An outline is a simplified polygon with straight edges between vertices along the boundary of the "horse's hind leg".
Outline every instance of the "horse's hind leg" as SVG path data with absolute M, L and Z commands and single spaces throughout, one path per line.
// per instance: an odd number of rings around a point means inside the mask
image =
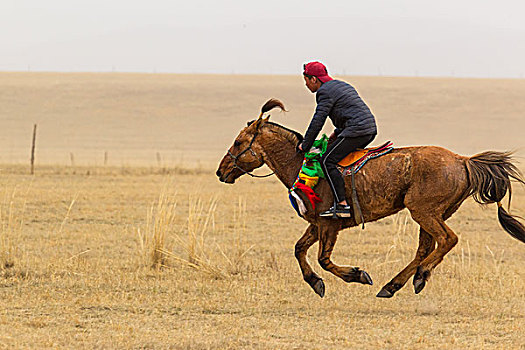
M 413 260 L 397 275 L 389 282 L 385 285 L 377 295 L 377 297 L 390 298 L 400 289 L 404 286 L 410 277 L 414 275 L 419 265 L 435 248 L 435 240 L 431 235 L 422 228 L 420 228 L 419 239 L 419 245 L 415 256 Z
M 298 261 L 304 280 L 313 288 L 316 293 L 322 297 L 324 296 L 325 290 L 324 282 L 322 280 L 312 269 L 307 260 L 307 252 L 310 247 L 319 240 L 318 229 L 316 226 L 311 224 L 303 235 L 297 242 L 295 246 L 295 256 Z
M 454 232 L 448 227 L 440 216 L 435 216 L 431 217 L 427 216 L 423 216 L 417 217 L 412 213 L 415 221 L 419 223 L 422 228 L 430 234 L 431 234 L 437 243 L 437 248 L 424 259 L 417 268 L 415 273 L 413 282 L 416 294 L 418 294 L 424 287 L 429 278 L 432 271 L 443 259 L 446 254 L 457 244 L 458 238 Z
M 347 282 L 355 282 L 372 285 L 372 281 L 367 272 L 361 270 L 357 267 L 335 265 L 330 259 L 336 240 L 337 240 L 338 230 L 328 226 L 319 226 L 319 249 L 318 260 L 321 267 Z

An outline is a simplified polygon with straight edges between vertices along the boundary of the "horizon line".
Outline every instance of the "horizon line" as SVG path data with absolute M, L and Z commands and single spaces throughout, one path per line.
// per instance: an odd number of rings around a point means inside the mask
M 301 76 L 302 73 L 295 74 L 289 73 L 239 73 L 233 72 L 229 73 L 205 72 L 183 72 L 145 71 L 119 71 L 115 70 L 107 71 L 94 71 L 84 70 L 75 71 L 53 70 L 0 70 L 0 74 L 10 73 L 27 74 L 128 74 L 151 75 L 194 75 L 229 76 Z M 332 77 L 359 77 L 382 78 L 401 78 L 446 79 L 476 79 L 499 80 L 521 80 L 525 79 L 525 76 L 480 76 L 458 75 L 430 75 L 420 74 L 411 75 L 367 74 L 350 74 L 346 73 L 342 74 L 334 73 Z

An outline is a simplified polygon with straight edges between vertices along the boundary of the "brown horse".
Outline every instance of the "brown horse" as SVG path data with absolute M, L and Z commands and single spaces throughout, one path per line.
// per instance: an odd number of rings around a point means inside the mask
M 510 235 L 525 243 L 525 227 L 502 208 L 501 201 L 509 190 L 509 207 L 511 194 L 511 179 L 525 184 L 520 172 L 511 162 L 511 153 L 488 151 L 467 158 L 440 147 L 426 146 L 398 148 L 383 156 L 369 161 L 355 176 L 357 192 L 365 222 L 371 222 L 393 214 L 405 208 L 409 210 L 412 217 L 420 226 L 419 245 L 414 259 L 377 293 L 377 297 L 391 297 L 414 275 L 413 283 L 416 295 L 423 289 L 433 270 L 456 244 L 459 237 L 444 223 L 470 195 L 480 204 L 497 203 L 499 223 Z M 262 117 L 263 113 L 276 107 L 285 108 L 279 100 L 270 100 L 263 106 L 261 116 L 242 130 L 222 160 L 217 171 L 220 181 L 232 184 L 236 179 L 245 174 L 253 175 L 251 171 L 266 164 L 286 187 L 290 188 L 295 181 L 303 161 L 303 154 L 296 151 L 296 147 L 302 140 L 302 135 Z M 324 282 L 312 269 L 306 258 L 307 249 L 319 240 L 318 261 L 322 268 L 348 282 L 355 282 L 372 285 L 372 281 L 367 273 L 355 267 L 335 265 L 330 259 L 339 231 L 356 225 L 354 218 L 336 219 L 318 217 L 319 213 L 327 209 L 332 203 L 333 197 L 327 181 L 321 180 L 315 189 L 323 201 L 313 210 L 306 198 L 301 194 L 308 210 L 304 217 L 310 224 L 295 246 L 295 255 L 298 261 L 305 281 L 323 298 L 325 289 Z M 346 183 L 347 194 L 350 199 L 351 187 L 349 179 Z

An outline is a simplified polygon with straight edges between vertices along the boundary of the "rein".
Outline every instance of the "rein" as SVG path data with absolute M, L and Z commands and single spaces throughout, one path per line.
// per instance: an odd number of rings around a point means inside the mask
M 257 131 L 250 142 L 249 146 L 237 155 L 232 154 L 229 149 L 227 153 L 230 156 L 233 161 L 233 168 L 225 177 L 229 176 L 231 172 L 235 169 L 240 169 L 243 173 L 256 178 L 263 178 L 268 177 L 274 174 L 274 172 L 264 175 L 256 175 L 251 172 L 247 171 L 240 167 L 237 163 L 238 158 L 248 151 L 250 151 L 254 157 L 260 161 L 262 163 L 258 166 L 262 166 L 265 162 L 260 158 L 259 158 L 252 148 L 251 148 L 255 139 L 258 135 Z

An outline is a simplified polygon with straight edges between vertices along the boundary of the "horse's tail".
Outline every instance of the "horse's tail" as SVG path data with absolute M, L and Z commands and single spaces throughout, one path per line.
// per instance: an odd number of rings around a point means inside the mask
M 511 179 L 525 185 L 524 177 L 519 170 L 512 162 L 512 152 L 505 152 L 487 151 L 473 156 L 467 159 L 466 164 L 470 186 L 469 187 L 469 195 L 472 195 L 475 201 L 481 204 L 498 203 L 498 218 L 501 225 L 505 231 L 515 238 L 525 243 L 525 226 L 503 208 L 501 201 L 509 190 L 509 210 L 512 193 Z

